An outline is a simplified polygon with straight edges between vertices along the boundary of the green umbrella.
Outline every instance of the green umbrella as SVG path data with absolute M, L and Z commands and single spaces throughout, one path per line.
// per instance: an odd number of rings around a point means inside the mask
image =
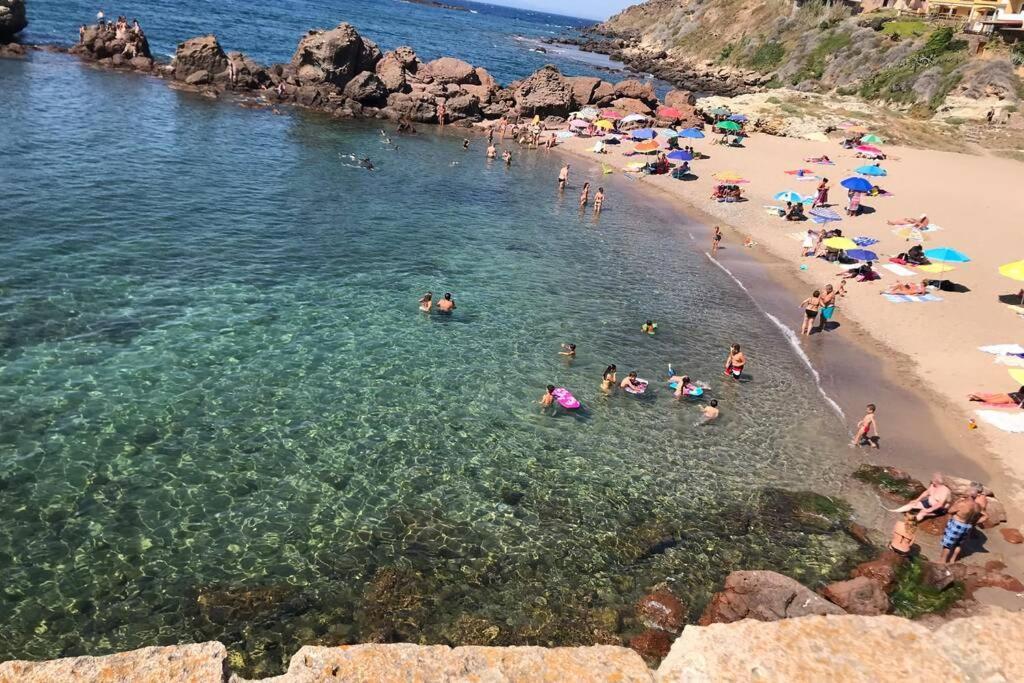
M 710 113 L 714 116 L 727 116 L 731 113 L 728 107 L 720 106 L 711 110 Z
M 860 138 L 860 142 L 864 144 L 880 144 L 884 142 L 881 138 L 876 135 L 872 134 L 868 134 Z
M 718 128 L 725 130 L 734 131 L 738 131 L 742 128 L 737 122 L 726 120 L 727 121 L 722 121 L 715 124 Z

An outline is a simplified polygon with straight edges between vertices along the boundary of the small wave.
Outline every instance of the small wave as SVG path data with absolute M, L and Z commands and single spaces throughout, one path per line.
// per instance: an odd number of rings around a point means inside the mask
M 796 354 L 803 362 L 810 371 L 819 392 L 841 419 L 845 419 L 845 414 L 838 404 L 827 393 L 821 385 L 820 375 L 800 344 L 797 334 L 773 315 L 761 308 L 744 284 L 727 268 L 706 252 L 708 259 L 726 273 L 754 302 L 757 307 L 783 334 Z

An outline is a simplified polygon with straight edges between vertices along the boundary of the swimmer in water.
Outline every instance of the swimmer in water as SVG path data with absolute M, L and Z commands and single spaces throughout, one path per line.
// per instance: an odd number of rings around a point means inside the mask
M 367 156 L 359 160 L 359 165 L 367 170 L 372 171 L 374 170 L 374 166 L 372 162 Z
M 456 306 L 451 293 L 449 292 L 444 295 L 442 300 L 437 303 L 438 312 L 446 314 L 450 314 L 455 310 Z
M 675 375 L 668 380 L 670 384 L 676 384 L 676 388 L 674 394 L 675 398 L 681 398 L 688 392 L 693 392 L 697 387 L 692 382 L 689 376 L 685 375 Z
M 432 292 L 428 291 L 424 296 L 420 298 L 419 302 L 419 310 L 426 312 L 430 312 L 433 304 L 432 299 Z
M 470 140 L 468 139 L 464 139 L 463 142 L 463 148 L 464 150 L 468 150 L 470 145 Z
M 554 398 L 553 393 L 555 389 L 554 385 L 547 385 L 547 389 L 545 394 L 541 398 L 539 402 L 543 409 L 549 407 L 553 404 Z
M 638 373 L 635 371 L 631 371 L 625 379 L 620 384 L 620 388 L 631 390 L 638 392 L 646 386 L 638 381 Z
M 576 344 L 568 343 L 570 344 L 562 344 L 562 350 L 559 355 L 565 356 L 571 359 L 576 357 Z
M 700 407 L 703 418 L 703 423 L 706 424 L 712 422 L 718 418 L 720 413 L 718 406 L 718 402 L 716 399 L 712 399 L 709 405 Z
M 610 364 L 605 370 L 602 378 L 601 389 L 607 393 L 609 393 L 613 389 L 617 382 L 617 376 L 616 378 L 617 368 L 615 364 Z
M 486 159 L 493 159 L 497 158 L 497 152 L 496 148 L 493 143 L 488 146 L 486 153 Z
M 657 321 L 647 320 L 641 327 L 642 332 L 652 336 L 656 333 L 657 329 Z
M 503 154 L 503 159 L 507 167 L 511 167 L 512 163 L 512 154 L 510 150 L 505 150 Z

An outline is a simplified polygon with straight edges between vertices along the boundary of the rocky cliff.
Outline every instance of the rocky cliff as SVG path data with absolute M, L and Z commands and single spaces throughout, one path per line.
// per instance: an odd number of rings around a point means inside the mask
M 942 110 L 948 98 L 985 99 L 1008 106 L 1016 105 L 1022 87 L 1009 51 L 994 41 L 983 55 L 976 55 L 975 45 L 949 27 L 915 19 L 897 18 L 894 13 L 853 14 L 843 3 L 803 2 L 776 0 L 748 3 L 735 0 L 651 0 L 629 8 L 592 29 L 583 48 L 609 53 L 633 68 L 649 72 L 680 86 L 730 96 L 760 88 L 789 87 L 804 91 L 850 93 L 910 110 L 918 116 L 928 116 Z
M 410 644 L 303 647 L 292 657 L 286 674 L 263 680 L 268 683 L 310 683 L 332 681 L 387 683 L 406 681 L 461 682 L 480 681 L 573 683 L 658 683 L 754 681 L 788 683 L 836 681 L 847 683 L 899 682 L 935 674 L 948 681 L 1024 681 L 1024 662 L 1019 655 L 1019 644 L 1024 636 L 1024 614 L 991 609 L 984 615 L 954 620 L 931 630 L 918 623 L 892 616 L 805 616 L 771 623 L 748 619 L 732 623 L 686 627 L 658 669 L 652 671 L 633 650 L 610 646 L 569 648 L 420 646 Z M 99 683 L 103 681 L 130 681 L 137 683 L 245 683 L 231 672 L 225 647 L 216 641 L 191 645 L 149 648 L 103 657 L 80 657 L 41 662 L 14 661 L 0 664 L 0 683 Z

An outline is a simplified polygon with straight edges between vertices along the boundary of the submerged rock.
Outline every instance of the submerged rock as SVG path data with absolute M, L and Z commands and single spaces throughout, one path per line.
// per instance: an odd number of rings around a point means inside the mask
M 645 596 L 637 603 L 636 610 L 638 619 L 646 626 L 677 634 L 681 631 L 686 621 L 688 611 L 684 604 L 672 593 L 666 589 L 662 589 Z
M 872 486 L 876 491 L 895 501 L 904 502 L 914 499 L 924 491 L 926 487 L 919 481 L 910 476 L 907 472 L 894 467 L 869 464 L 862 464 L 854 473 L 854 478 Z
M 735 571 L 727 577 L 722 591 L 714 595 L 700 619 L 699 624 L 728 623 L 748 618 L 764 621 L 771 621 L 799 616 L 814 615 L 845 614 L 843 609 L 831 603 L 791 578 L 769 571 Z
M 647 660 L 654 663 L 668 655 L 671 647 L 672 636 L 666 632 L 655 628 L 649 628 L 630 639 L 629 646 Z
M 864 577 L 877 583 L 881 589 L 887 593 L 891 592 L 896 581 L 899 569 L 907 560 L 907 559 L 890 550 L 886 550 L 876 559 L 862 563 L 852 570 L 851 577 Z

